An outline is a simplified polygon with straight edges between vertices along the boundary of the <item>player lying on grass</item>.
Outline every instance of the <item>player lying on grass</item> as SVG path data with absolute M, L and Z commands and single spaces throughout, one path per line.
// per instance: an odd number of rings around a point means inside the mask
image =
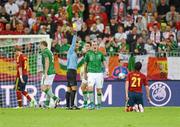
M 52 53 L 47 47 L 48 45 L 46 41 L 42 41 L 40 44 L 42 59 L 43 70 L 43 74 L 41 82 L 42 87 L 41 85 L 42 92 L 43 91 L 46 95 L 46 99 L 45 104 L 44 102 L 45 107 L 50 107 L 50 99 L 52 98 L 54 100 L 55 104 L 55 108 L 57 107 L 60 101 L 60 99 L 56 96 L 53 94 L 52 89 L 52 85 L 55 75 L 54 62 L 54 58 Z
M 128 107 L 127 111 L 133 111 L 133 109 L 138 112 L 141 111 L 139 112 L 144 112 L 143 103 L 143 98 L 142 87 L 144 84 L 146 91 L 146 95 L 149 102 L 150 102 L 149 88 L 147 79 L 145 75 L 140 72 L 142 65 L 140 62 L 136 62 L 135 65 L 135 71 L 131 72 L 127 75 L 127 77 L 125 85 L 125 90 L 126 102 L 128 103 L 129 109 Z
M 87 79 L 85 72 L 85 67 L 83 64 L 80 70 L 80 76 L 82 81 L 81 84 L 81 88 L 83 95 L 84 104 L 84 108 L 87 108 L 88 106 L 88 101 L 87 103 L 88 99 L 88 95 L 87 97 L 88 93 L 88 87 L 87 89 L 88 84 Z M 87 42 L 84 49 L 83 50 L 84 54 L 85 54 L 89 51 L 91 47 L 91 43 L 89 42 Z
M 18 106 L 17 108 L 21 108 L 22 106 L 22 95 L 23 95 L 27 98 L 30 103 L 30 107 L 34 107 L 35 106 L 35 102 L 28 94 L 25 90 L 27 82 L 28 82 L 27 68 L 28 60 L 26 56 L 26 55 L 23 54 L 20 47 L 16 47 L 15 50 L 16 60 L 17 68 L 17 72 L 16 81 L 15 88 L 17 96 Z

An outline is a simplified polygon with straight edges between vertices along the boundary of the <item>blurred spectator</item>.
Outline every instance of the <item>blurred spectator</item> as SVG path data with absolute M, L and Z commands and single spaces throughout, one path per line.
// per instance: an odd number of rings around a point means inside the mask
M 27 2 L 25 1 L 22 6 L 21 8 L 25 10 L 26 14 L 27 17 L 30 18 L 32 14 L 33 11 L 32 10 L 29 6 Z
M 108 53 L 108 55 L 113 56 L 117 54 L 119 50 L 119 47 L 117 43 L 115 42 L 114 37 L 109 37 L 106 41 L 106 50 Z
M 23 35 L 24 33 L 24 27 L 23 23 L 18 23 L 16 26 L 16 28 L 14 32 L 14 34 L 19 35 Z
M 6 6 L 4 6 L 7 14 L 11 16 L 15 15 L 19 12 L 19 8 L 17 4 L 13 2 L 15 1 L 13 0 L 8 0 L 8 2 L 4 5 Z
M 169 37 L 170 43 L 169 47 L 171 52 L 177 52 L 178 48 L 178 44 L 176 40 L 174 40 L 174 35 L 172 33 Z
M 106 48 L 105 43 L 106 45 L 105 39 L 99 38 L 98 37 L 99 49 L 97 49 L 105 55 L 107 55 Z
M 137 9 L 139 12 L 142 8 L 141 9 L 142 0 L 128 0 L 129 9 L 128 7 L 128 9 L 132 10 Z
M 104 35 L 103 33 L 104 36 L 102 37 L 106 38 L 110 37 L 112 34 L 111 33 L 110 26 L 105 26 Z
M 63 58 L 63 54 L 67 54 L 67 52 L 70 46 L 68 43 L 67 39 L 64 38 L 64 40 L 63 38 L 61 42 L 56 42 L 56 40 L 53 44 L 53 48 L 55 52 L 60 54 L 61 56 L 62 54 L 61 58 L 62 56 Z
M 67 16 L 69 21 L 72 21 L 73 13 L 72 9 L 72 5 L 71 0 L 66 0 L 66 9 L 68 16 Z
M 166 0 L 161 0 L 160 3 L 157 8 L 158 15 L 159 19 L 165 21 L 166 19 L 165 20 L 166 14 L 170 9 L 169 10 L 169 5 L 166 4 Z
M 171 30 L 170 26 L 166 26 L 166 30 L 167 31 L 163 32 L 163 38 L 166 39 L 170 37 L 170 35 L 173 35 L 174 36 L 174 40 L 176 40 L 176 36 L 175 32 L 171 31 Z
M 104 29 L 104 24 L 102 23 L 102 19 L 98 16 L 94 17 L 96 18 L 96 22 L 97 30 L 98 30 L 103 33 Z
M 101 6 L 100 2 L 99 4 L 97 0 L 92 0 L 92 3 L 89 4 L 89 10 L 90 14 L 97 15 L 98 12 L 100 12 Z
M 20 9 L 18 14 L 17 17 L 18 22 L 21 22 L 25 24 L 26 26 L 28 23 L 28 17 L 25 10 L 24 9 Z
M 79 47 L 79 52 L 80 54 L 86 42 L 97 41 L 102 52 L 106 54 L 105 46 L 107 46 L 107 51 L 111 54 L 124 53 L 128 53 L 128 52 L 137 54 L 154 53 L 159 51 L 163 53 L 163 56 L 168 51 L 177 51 L 177 45 L 180 45 L 180 14 L 178 13 L 180 8 L 179 4 L 180 4 L 179 0 L 0 0 L 0 34 L 40 34 L 49 34 L 53 41 L 53 51 L 56 49 L 59 53 L 68 50 L 70 44 L 72 39 L 73 31 L 73 23 L 76 24 L 78 32 L 78 37 L 77 44 Z
M 150 17 L 150 21 L 147 25 L 147 29 L 150 31 L 153 31 L 153 25 L 156 24 L 157 24 L 158 29 L 160 29 L 161 26 L 160 23 L 159 23 L 156 21 L 154 16 L 152 16 Z
M 127 39 L 127 43 L 129 46 L 129 51 L 130 53 L 134 53 L 136 47 L 136 43 L 139 35 L 138 35 L 137 31 L 137 27 L 134 26 L 131 33 L 129 35 L 128 33 Z
M 20 8 L 24 3 L 26 1 L 22 0 L 16 0 L 15 2 Z
M 114 18 L 119 22 L 123 21 L 125 16 L 126 16 L 126 6 L 123 2 L 122 0 L 117 0 L 112 4 L 111 17 Z
M 110 21 L 110 26 L 111 34 L 114 35 L 117 31 L 118 26 L 117 22 L 115 18 L 112 18 Z
M 143 17 L 140 15 L 139 14 L 136 20 L 135 25 L 137 27 L 139 35 L 141 32 L 142 34 L 142 31 L 147 29 L 147 27 L 146 23 L 143 22 Z
M 5 6 L 3 5 L 9 1 L 7 0 L 0 0 L 0 5 Z
M 126 42 L 127 36 L 125 32 L 124 33 L 124 29 L 123 26 L 119 25 L 121 26 L 118 26 L 118 31 L 115 35 L 115 40 L 118 42 Z
M 148 31 L 147 30 L 143 30 L 141 34 L 143 39 L 143 42 L 147 43 L 149 36 L 148 35 Z
M 145 7 L 144 5 L 143 12 L 151 13 L 152 14 L 156 13 L 157 10 L 156 5 L 156 0 L 146 0 Z
M 7 23 L 6 22 L 5 29 L 1 31 L 0 32 L 1 35 L 6 35 L 13 34 L 13 32 L 11 28 L 11 24 Z
M 57 27 L 57 29 L 55 33 L 54 41 L 58 43 L 60 43 L 63 38 L 64 38 L 62 34 L 62 28 L 59 24 Z
M 147 54 L 155 54 L 154 46 L 151 40 L 149 39 L 148 39 L 146 44 L 145 42 L 144 49 L 146 50 Z
M 167 12 L 166 17 L 166 21 L 169 22 L 173 22 L 174 23 L 178 21 L 178 13 L 174 10 L 176 9 L 174 5 L 171 5 L 170 8 L 170 12 Z
M 108 19 L 107 13 L 105 12 L 105 8 L 103 7 L 102 6 L 100 10 L 98 14 L 97 12 L 97 16 L 99 16 L 102 21 L 102 22 L 104 25 L 105 27 L 107 25 L 109 20 Z
M 29 35 L 31 31 L 30 31 L 29 27 L 25 27 L 24 29 L 24 33 L 25 35 Z
M 140 55 L 142 55 L 146 54 L 146 50 L 144 48 L 145 41 L 144 43 L 142 36 L 139 36 L 137 40 L 136 47 L 135 48 L 135 52 L 134 50 L 135 54 Z
M 43 8 L 43 5 L 42 0 L 34 0 L 33 6 L 33 10 L 36 12 L 41 12 Z
M 73 14 L 78 13 L 81 18 L 83 17 L 83 12 L 85 8 L 84 9 L 84 4 L 79 1 L 81 0 L 73 0 L 75 1 L 72 6 L 72 10 Z
M 179 14 L 180 12 L 180 4 L 179 0 L 169 0 L 169 3 L 170 5 L 174 5 L 176 8 L 176 10 Z
M 153 31 L 150 32 L 150 40 L 154 46 L 155 50 L 157 51 L 158 50 L 158 46 L 160 42 L 161 42 L 163 37 L 162 32 L 160 32 L 160 30 L 158 28 L 157 24 L 154 24 L 153 27 Z
M 95 20 L 92 14 L 90 14 L 88 19 L 86 20 L 86 24 L 87 24 L 89 28 L 95 23 Z
M 101 6 L 102 4 L 105 8 L 105 10 L 109 20 L 108 21 L 111 19 L 111 10 L 113 2 L 112 0 L 100 0 Z
M 132 19 L 131 15 L 128 14 L 126 17 L 126 20 L 123 22 L 126 33 L 130 33 L 128 32 L 133 29 L 134 25 L 133 18 Z
M 90 29 L 90 36 L 93 35 L 91 36 L 101 37 L 102 36 L 102 32 L 99 31 L 96 24 L 93 24 Z
M 158 49 L 157 53 L 158 51 L 158 56 L 165 57 L 166 56 L 166 52 L 169 51 L 170 51 L 168 47 L 169 44 L 170 46 L 170 39 L 168 38 L 169 39 L 165 39 L 158 44 Z
M 137 19 L 137 18 L 139 15 L 138 9 L 136 8 L 135 7 L 132 11 L 132 18 L 134 22 L 135 23 Z
M 75 13 L 73 19 L 72 17 L 72 22 L 77 25 L 76 26 L 77 31 L 80 31 L 82 28 L 83 21 L 82 17 L 80 17 L 78 13 Z
M 36 14 L 37 13 L 33 12 L 32 15 L 28 20 L 28 24 L 30 29 L 32 29 L 33 25 L 35 25 L 37 21 Z
M 1 22 L 4 26 L 9 20 L 10 22 L 10 16 L 5 12 L 5 8 L 3 7 L 1 8 L 0 17 L 0 24 Z
M 82 41 L 85 41 L 86 36 L 89 35 L 89 28 L 88 28 L 86 23 L 84 23 L 83 22 L 81 31 L 78 31 L 78 35 L 81 37 Z
M 180 49 L 180 31 L 178 31 L 177 36 L 177 41 L 179 49 Z

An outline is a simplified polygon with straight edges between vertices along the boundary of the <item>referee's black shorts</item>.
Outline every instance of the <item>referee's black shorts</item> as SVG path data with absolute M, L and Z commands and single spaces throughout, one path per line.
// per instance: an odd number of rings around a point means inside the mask
M 26 85 L 28 80 L 28 76 L 27 75 L 23 75 L 22 77 L 24 81 L 24 83 L 21 82 L 20 77 L 17 77 L 15 83 L 16 87 L 15 85 L 15 90 L 21 91 L 25 91 Z
M 67 86 L 69 87 L 73 86 L 77 86 L 77 82 L 76 77 L 77 75 L 77 71 L 73 69 L 68 69 L 67 72 L 67 82 L 68 82 Z

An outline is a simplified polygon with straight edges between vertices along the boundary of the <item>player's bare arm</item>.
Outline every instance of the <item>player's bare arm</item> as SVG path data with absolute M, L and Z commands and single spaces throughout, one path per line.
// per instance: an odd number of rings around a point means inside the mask
M 84 66 L 84 77 L 87 81 L 87 63 L 85 61 Z
M 147 99 L 149 103 L 151 100 L 150 95 L 149 90 L 150 92 L 149 87 L 150 86 L 145 86 Z
M 109 75 L 109 71 L 108 66 L 106 61 L 103 61 L 103 64 L 105 68 L 106 75 Z
M 47 56 L 45 59 L 45 78 L 47 78 L 47 76 L 49 65 L 49 60 Z M 46 83 L 46 85 L 47 85 L 47 84 Z
M 19 67 L 18 69 L 20 77 L 21 82 L 24 83 L 25 83 L 22 76 L 22 67 Z
M 129 82 L 130 81 L 126 81 L 125 86 L 125 93 L 126 101 L 130 100 L 129 99 L 128 94 Z

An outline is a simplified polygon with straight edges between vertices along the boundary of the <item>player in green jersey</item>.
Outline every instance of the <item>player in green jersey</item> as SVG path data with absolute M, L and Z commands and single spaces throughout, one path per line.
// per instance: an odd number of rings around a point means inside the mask
M 55 108 L 56 108 L 60 100 L 60 99 L 53 94 L 52 89 L 51 87 L 55 76 L 54 62 L 54 58 L 52 53 L 47 47 L 48 45 L 46 41 L 42 41 L 40 44 L 42 59 L 43 70 L 43 74 L 41 82 L 42 87 L 41 88 L 42 90 L 46 95 L 45 107 L 51 107 L 49 106 L 51 97 L 54 100 L 55 104 Z
M 88 91 L 87 87 L 88 85 L 87 78 L 85 73 L 86 71 L 85 72 L 85 68 L 84 64 L 83 64 L 80 70 L 80 77 L 82 82 L 81 83 L 81 88 L 83 95 L 84 105 L 83 103 L 84 108 L 87 108 L 88 107 L 88 103 L 87 100 L 88 102 L 88 98 L 87 94 L 88 96 Z M 85 48 L 84 46 L 83 51 L 84 55 L 90 51 L 91 47 L 91 43 L 89 42 L 88 41 L 85 45 Z
M 96 84 L 97 96 L 97 108 L 98 110 L 101 106 L 102 86 L 103 88 L 104 77 L 103 73 L 104 69 L 103 68 L 105 67 L 106 74 L 108 74 L 108 70 L 107 65 L 105 60 L 105 56 L 99 51 L 98 50 L 98 43 L 96 42 L 92 42 L 92 51 L 89 51 L 85 56 L 85 65 L 88 81 L 88 91 L 90 104 L 89 105 L 89 109 L 94 109 L 95 107 L 94 95 L 93 90 L 93 88 Z

